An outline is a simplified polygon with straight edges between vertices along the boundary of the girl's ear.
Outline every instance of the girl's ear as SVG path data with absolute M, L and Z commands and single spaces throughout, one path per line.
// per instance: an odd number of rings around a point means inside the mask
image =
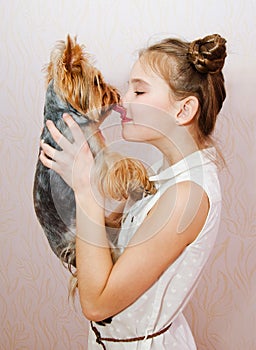
M 199 106 L 199 102 L 197 98 L 194 96 L 190 96 L 180 101 L 179 111 L 178 112 L 176 116 L 176 123 L 180 125 L 185 125 L 190 123 L 196 115 L 198 111 Z

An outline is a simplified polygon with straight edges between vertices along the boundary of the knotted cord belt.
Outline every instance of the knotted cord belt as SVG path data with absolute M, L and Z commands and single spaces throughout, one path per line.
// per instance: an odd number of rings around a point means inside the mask
M 104 350 L 106 350 L 106 348 L 103 342 L 103 341 L 110 342 L 117 342 L 115 343 L 122 342 L 131 342 L 140 341 L 153 338 L 158 336 L 162 334 L 168 330 L 171 327 L 172 323 L 171 323 L 161 330 L 155 333 L 144 336 L 137 337 L 131 338 L 120 339 L 114 338 L 105 337 L 101 337 L 101 335 L 97 328 L 92 324 L 92 321 L 90 322 L 91 328 L 95 334 L 96 338 L 96 342 L 100 345 L 101 345 Z

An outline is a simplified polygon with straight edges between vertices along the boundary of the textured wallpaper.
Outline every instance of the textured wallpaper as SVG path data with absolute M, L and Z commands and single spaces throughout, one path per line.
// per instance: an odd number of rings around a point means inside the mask
M 223 210 L 219 236 L 200 283 L 185 312 L 194 333 L 199 350 L 256 350 L 255 324 L 256 298 L 256 229 L 255 224 L 256 172 L 256 149 L 255 145 L 256 127 L 255 103 L 256 71 L 256 0 L 227 0 L 203 1 L 187 0 L 126 0 L 49 1 L 12 0 L 0 2 L 1 19 L 0 24 L 0 152 L 1 159 L 0 176 L 1 195 L 0 210 L 0 350 L 19 350 L 23 349 L 40 350 L 86 350 L 87 321 L 82 315 L 77 300 L 74 309 L 67 299 L 67 287 L 69 275 L 51 251 L 34 214 L 32 199 L 32 185 L 38 150 L 38 143 L 42 122 L 45 87 L 42 69 L 48 61 L 50 51 L 56 41 L 65 38 L 68 33 L 78 36 L 78 40 L 86 45 L 107 80 L 124 91 L 131 64 L 135 58 L 137 50 L 159 37 L 176 36 L 190 40 L 215 32 L 222 34 L 228 41 L 228 56 L 224 72 L 226 80 L 227 99 L 218 121 L 216 137 L 226 159 L 227 167 L 220 174 L 223 197 Z

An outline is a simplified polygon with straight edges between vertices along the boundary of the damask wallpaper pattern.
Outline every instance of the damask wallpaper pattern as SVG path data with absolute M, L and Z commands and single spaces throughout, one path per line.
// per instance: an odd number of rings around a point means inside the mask
M 256 248 L 255 205 L 256 192 L 255 153 L 256 120 L 255 109 L 256 63 L 255 19 L 256 15 L 256 0 L 239 1 L 219 0 L 214 1 L 134 0 L 41 1 L 13 0 L 0 3 L 1 18 L 0 27 L 1 40 L 0 71 L 0 152 L 2 163 L 0 170 L 1 199 L 0 204 L 0 350 L 32 349 L 41 350 L 86 349 L 87 322 L 82 315 L 77 300 L 74 309 L 67 299 L 67 287 L 69 275 L 52 253 L 35 217 L 32 201 L 32 184 L 38 149 L 38 141 L 41 128 L 45 86 L 42 68 L 48 61 L 51 48 L 57 40 L 64 39 L 68 33 L 78 36 L 79 41 L 86 44 L 107 80 L 124 91 L 130 67 L 137 50 L 156 38 L 168 36 L 176 36 L 190 40 L 216 31 L 226 37 L 228 44 L 228 56 L 224 72 L 226 79 L 227 99 L 218 121 L 216 136 L 228 165 L 220 174 L 223 196 L 223 210 L 219 237 L 200 283 L 185 312 L 195 335 L 199 350 L 256 350 L 255 320 L 256 302 L 256 271 L 255 252 Z

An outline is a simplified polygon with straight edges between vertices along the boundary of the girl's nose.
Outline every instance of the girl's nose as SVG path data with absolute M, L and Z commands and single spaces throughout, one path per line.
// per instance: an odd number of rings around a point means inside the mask
M 120 101 L 123 106 L 128 103 L 131 102 L 131 96 L 132 98 L 131 93 L 129 86 L 121 97 L 121 101 Z
M 127 92 L 122 96 L 120 101 L 121 105 L 125 105 L 123 104 L 127 103 Z
M 127 94 L 126 94 L 123 96 L 122 97 L 120 101 L 120 105 L 125 108 L 127 108 L 128 102 L 127 98 Z

